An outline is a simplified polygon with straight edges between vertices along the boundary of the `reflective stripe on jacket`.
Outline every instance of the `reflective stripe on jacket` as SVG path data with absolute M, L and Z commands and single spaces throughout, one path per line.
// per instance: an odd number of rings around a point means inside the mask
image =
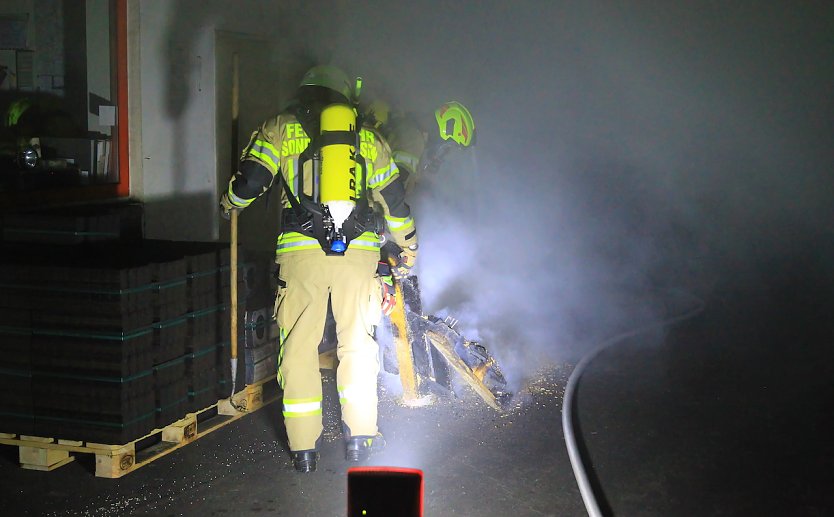
M 304 163 L 304 184 L 300 185 L 298 170 L 300 155 L 311 142 L 295 115 L 282 114 L 268 120 L 251 136 L 250 141 L 242 154 L 240 170 L 230 180 L 228 192 L 230 201 L 237 206 L 246 207 L 270 187 L 280 188 L 281 206 L 287 208 L 291 206 L 285 189 L 274 178 L 279 174 L 294 196 L 302 189 L 306 195 L 312 195 L 313 177 L 311 161 Z M 360 133 L 360 155 L 365 159 L 366 169 L 365 173 L 370 203 L 381 209 L 389 225 L 393 241 L 405 246 L 415 240 L 414 225 L 410 215 L 410 210 L 405 203 L 399 171 L 387 142 L 375 129 L 363 128 Z M 276 245 L 276 254 L 322 249 L 317 240 L 294 231 L 287 231 L 279 235 Z M 348 248 L 376 251 L 381 247 L 381 238 L 373 232 L 366 232 L 350 242 Z M 364 185 L 357 181 L 356 198 L 362 197 Z

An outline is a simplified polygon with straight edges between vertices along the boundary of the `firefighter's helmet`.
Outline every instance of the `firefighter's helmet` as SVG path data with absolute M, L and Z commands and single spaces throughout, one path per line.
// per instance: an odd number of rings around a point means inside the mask
M 452 101 L 443 104 L 435 111 L 435 115 L 441 139 L 445 141 L 452 140 L 462 147 L 469 147 L 473 142 L 475 134 L 475 127 L 473 119 L 468 109 L 459 102 Z
M 303 77 L 299 85 L 299 91 L 314 89 L 326 89 L 329 96 L 328 101 L 335 103 L 350 103 L 354 95 L 354 86 L 351 82 L 346 73 L 336 66 L 330 65 L 318 65 L 308 70 Z
M 378 129 L 389 121 L 390 111 L 390 106 L 386 101 L 379 99 L 375 99 L 370 103 L 365 111 L 366 122 Z
M 24 113 L 32 107 L 32 103 L 30 99 L 25 97 L 22 97 L 12 102 L 7 109 L 4 122 L 7 127 L 12 127 L 17 125 Z

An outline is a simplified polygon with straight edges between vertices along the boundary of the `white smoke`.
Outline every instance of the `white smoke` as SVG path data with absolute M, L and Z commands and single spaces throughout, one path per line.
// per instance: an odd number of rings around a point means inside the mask
M 609 213 L 594 220 L 573 197 L 576 191 L 560 179 L 560 170 L 545 171 L 535 166 L 535 160 L 503 161 L 485 149 L 459 151 L 431 182 L 426 182 L 414 197 L 414 210 L 418 223 L 421 246 L 418 270 L 425 312 L 459 319 L 461 332 L 469 339 L 479 340 L 496 356 L 513 385 L 548 362 L 575 359 L 577 353 L 630 322 L 634 324 L 655 317 L 654 294 L 647 291 L 651 269 L 657 264 L 652 239 L 620 233 Z M 478 153 L 476 159 L 464 153 Z M 609 208 L 614 215 L 620 208 Z
M 463 102 L 474 114 L 478 137 L 475 152 L 452 155 L 434 182 L 411 196 L 422 244 L 418 264 L 426 312 L 457 317 L 468 337 L 481 340 L 519 379 L 543 362 L 577 358 L 584 349 L 618 331 L 665 313 L 663 288 L 680 286 L 704 295 L 712 280 L 712 269 L 738 272 L 761 255 L 790 250 L 786 234 L 830 219 L 830 190 L 825 179 L 832 168 L 831 92 L 833 47 L 819 44 L 831 31 L 831 7 L 768 2 L 746 5 L 705 4 L 696 10 L 684 3 L 627 6 L 582 2 L 429 2 L 381 2 L 364 5 L 309 2 L 289 9 L 284 19 L 310 56 L 337 64 L 392 94 L 391 102 L 424 115 L 429 128 L 433 108 L 448 99 Z

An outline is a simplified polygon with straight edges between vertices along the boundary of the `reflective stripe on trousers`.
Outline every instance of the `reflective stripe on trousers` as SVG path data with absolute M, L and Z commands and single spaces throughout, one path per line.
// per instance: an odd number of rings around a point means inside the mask
M 322 392 L 318 347 L 324 330 L 328 301 L 330 300 L 337 329 L 339 365 L 337 371 L 337 386 L 351 386 L 350 391 L 342 405 L 342 418 L 353 434 L 372 436 L 376 434 L 377 406 L 376 383 L 379 370 L 378 349 L 372 333 L 381 316 L 381 292 L 376 273 L 379 252 L 349 249 L 344 256 L 327 256 L 320 252 L 287 253 L 278 256 L 282 284 L 276 300 L 275 314 L 283 335 L 279 376 L 284 388 L 284 420 L 291 450 L 313 449 L 322 432 L 321 402 Z

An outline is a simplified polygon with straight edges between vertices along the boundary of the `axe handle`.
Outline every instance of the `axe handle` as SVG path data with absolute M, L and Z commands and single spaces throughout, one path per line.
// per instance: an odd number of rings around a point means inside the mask
M 230 315 L 231 337 L 231 357 L 234 362 L 237 358 L 238 334 L 238 278 L 238 210 L 230 210 L 230 233 L 231 231 L 230 256 L 231 268 L 230 272 L 231 292 L 231 306 Z

